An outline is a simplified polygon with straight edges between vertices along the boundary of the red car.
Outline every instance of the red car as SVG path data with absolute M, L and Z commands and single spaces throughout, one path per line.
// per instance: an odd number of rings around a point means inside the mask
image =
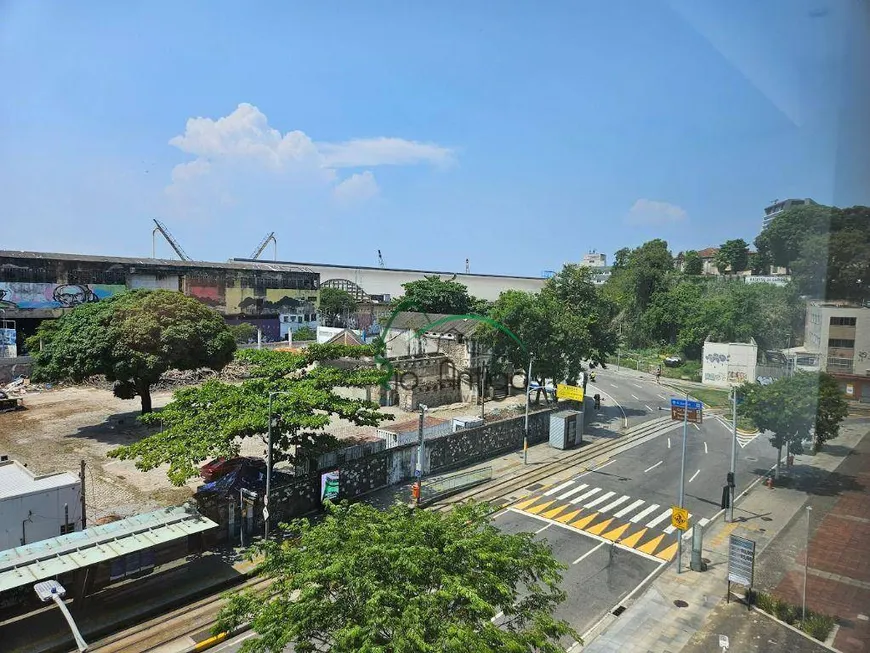
M 200 468 L 202 478 L 207 482 L 211 482 L 218 479 L 237 468 L 243 465 L 265 468 L 265 462 L 261 459 L 253 457 L 236 457 L 228 459 L 224 457 L 219 457 L 207 463 Z

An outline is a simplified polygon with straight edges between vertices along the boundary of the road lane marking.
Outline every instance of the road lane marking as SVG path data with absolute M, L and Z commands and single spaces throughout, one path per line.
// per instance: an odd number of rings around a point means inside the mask
M 614 508 L 629 500 L 631 496 L 627 495 L 623 495 L 623 496 L 615 500 L 603 507 L 599 509 L 602 512 L 608 512 Z
M 697 470 L 695 473 L 689 480 L 690 483 L 699 475 L 700 471 L 701 470 Z
M 538 534 L 542 532 L 550 527 L 550 525 L 549 523 L 547 524 L 541 528 L 535 531 L 535 534 Z
M 671 439 L 669 436 L 667 439 L 667 445 L 670 450 L 671 447 Z
M 648 515 L 653 512 L 660 507 L 659 504 L 652 504 L 629 520 L 633 523 L 638 523 L 644 518 Z
M 658 394 L 659 397 L 664 400 L 667 400 L 667 397 L 661 394 Z
M 617 461 L 614 459 L 612 459 L 594 468 L 590 471 L 596 471 L 613 463 Z
M 637 508 L 645 502 L 639 499 L 618 511 L 614 516 L 618 518 L 622 518 L 632 512 Z
M 544 496 L 550 496 L 568 487 L 574 483 L 573 479 L 559 485 L 552 489 L 551 489 L 544 493 Z
M 672 512 L 670 508 L 663 511 L 660 515 L 646 524 L 647 528 L 652 528 L 670 517 Z
M 577 564 L 603 546 L 606 542 L 600 542 L 599 544 L 589 551 L 579 557 L 574 561 L 573 560 L 572 566 Z
M 634 386 L 640 389 L 643 389 L 643 386 L 639 384 L 633 383 Z
M 639 397 L 635 396 L 637 395 L 632 394 L 631 396 L 637 401 L 640 401 Z
M 612 388 L 617 389 L 620 387 L 612 383 L 609 383 L 609 384 Z
M 603 396 L 611 401 L 619 408 L 623 415 L 624 428 L 628 428 L 628 422 L 626 413 L 621 404 L 605 391 L 602 389 L 598 388 L 598 390 Z
M 584 507 L 591 508 L 597 505 L 606 501 L 612 497 L 615 496 L 616 492 L 610 491 L 593 500 L 584 504 Z
M 500 611 L 492 618 L 491 617 L 491 622 L 495 623 L 497 620 L 504 616 L 504 612 Z
M 589 487 L 588 484 L 583 484 L 557 497 L 557 500 L 563 500 L 577 493 L 582 491 L 586 488 Z
M 663 463 L 663 461 L 660 461 L 643 471 L 646 473 L 650 471 Z
M 708 445 L 706 441 L 704 443 L 705 454 L 708 454 Z
M 582 495 L 571 500 L 570 503 L 575 504 L 579 503 L 589 497 L 601 491 L 601 488 L 592 488 L 591 490 Z
M 701 430 L 699 426 L 695 423 L 691 424 L 699 431 Z
M 648 405 L 645 405 L 646 408 L 651 412 L 653 412 L 654 409 Z

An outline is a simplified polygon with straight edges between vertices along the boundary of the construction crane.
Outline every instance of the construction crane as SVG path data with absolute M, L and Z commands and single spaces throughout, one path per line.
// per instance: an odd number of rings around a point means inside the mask
M 385 268 L 385 265 L 383 257 L 380 249 L 378 249 L 378 257 L 379 265 L 381 268 Z
M 152 258 L 156 258 L 156 234 L 160 232 L 172 248 L 182 261 L 188 261 L 192 260 L 186 253 L 180 245 L 171 234 L 166 226 L 157 219 L 153 219 L 156 226 L 152 232 Z
M 277 240 L 274 232 L 270 232 L 259 244 L 252 253 L 249 258 L 253 260 L 258 259 L 271 240 L 274 246 L 273 255 L 273 260 L 277 260 Z

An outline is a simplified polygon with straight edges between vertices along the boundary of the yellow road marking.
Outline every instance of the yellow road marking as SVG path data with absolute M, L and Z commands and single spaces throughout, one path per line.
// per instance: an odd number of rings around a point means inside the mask
M 564 523 L 568 523 L 577 515 L 582 511 L 578 509 L 571 512 L 560 515 L 556 520 Z
M 544 517 L 551 519 L 555 518 L 558 514 L 565 510 L 570 504 L 564 504 L 566 505 L 559 506 L 544 513 L 543 514 Z
M 662 551 L 655 555 L 664 560 L 668 560 L 672 559 L 676 552 L 678 547 L 678 543 L 674 541 L 674 543 Z
M 594 526 L 585 530 L 590 533 L 594 534 L 599 535 L 608 527 L 613 520 L 613 518 L 609 518 L 604 521 L 600 522 Z
M 618 540 L 621 535 L 627 530 L 630 524 L 627 523 L 601 535 L 606 539 L 613 541 Z
M 535 502 L 540 499 L 540 496 L 535 496 L 530 499 L 526 499 L 514 505 L 515 508 L 519 510 L 523 510 Z
M 647 530 L 647 528 L 642 528 L 641 530 L 622 540 L 621 543 L 626 546 L 634 548 L 639 541 Z
M 555 502 L 555 500 L 549 500 L 540 504 L 527 508 L 526 511 L 533 514 L 537 514 Z
M 571 523 L 570 525 L 581 530 L 598 516 L 598 513 L 596 512 L 581 518 L 576 521 Z
M 652 555 L 661 542 L 665 537 L 665 533 L 663 533 L 649 541 L 642 546 L 637 548 L 638 551 Z

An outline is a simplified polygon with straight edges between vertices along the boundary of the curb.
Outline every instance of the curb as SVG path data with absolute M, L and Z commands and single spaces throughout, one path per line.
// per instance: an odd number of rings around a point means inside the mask
M 811 636 L 811 635 L 765 611 L 753 604 L 749 605 L 750 610 L 766 616 L 770 619 L 800 635 L 806 639 L 834 653 L 841 653 L 839 650 L 828 644 Z M 837 624 L 832 628 L 832 632 L 836 632 Z
M 231 632 L 224 632 L 201 641 L 194 644 L 185 650 L 184 653 L 197 653 L 211 648 L 231 637 L 234 637 L 250 630 L 250 624 L 244 624 Z

